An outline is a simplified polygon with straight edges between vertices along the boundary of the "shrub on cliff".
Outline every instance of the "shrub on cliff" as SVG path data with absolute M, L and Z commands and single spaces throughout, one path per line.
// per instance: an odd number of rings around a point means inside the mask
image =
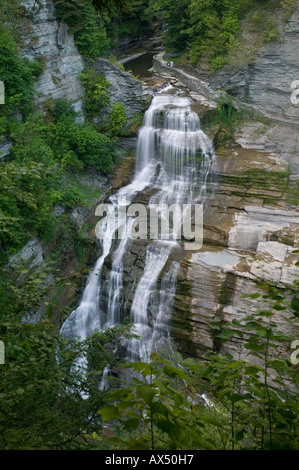
M 41 61 L 35 60 L 31 62 L 27 59 L 20 56 L 20 52 L 16 41 L 13 36 L 12 31 L 9 26 L 0 23 L 0 78 L 5 84 L 5 105 L 2 105 L 0 109 L 1 114 L 8 115 L 18 110 L 24 115 L 33 110 L 33 104 L 34 90 L 33 86 L 37 75 L 41 73 L 43 69 L 43 65 Z
M 106 56 L 110 48 L 110 41 L 107 35 L 105 25 L 101 17 L 92 4 L 91 0 L 54 0 L 55 12 L 59 19 L 65 21 L 69 26 L 71 31 L 74 35 L 76 44 L 78 47 L 80 53 L 87 59 L 93 59 L 100 56 Z
M 88 118 L 92 118 L 98 116 L 100 113 L 100 108 L 109 104 L 108 88 L 110 84 L 102 73 L 96 74 L 95 70 L 91 68 L 92 69 L 86 69 L 79 75 L 81 79 L 85 91 L 84 104 L 84 108 Z
M 105 127 L 108 134 L 108 135 L 112 136 L 116 136 L 120 134 L 127 120 L 127 116 L 125 107 L 123 106 L 121 102 L 117 101 L 111 108 L 109 114 L 109 119 Z

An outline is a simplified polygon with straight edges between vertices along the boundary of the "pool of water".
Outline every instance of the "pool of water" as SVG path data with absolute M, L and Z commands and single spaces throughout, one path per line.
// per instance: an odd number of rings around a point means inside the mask
M 126 71 L 132 71 L 134 75 L 135 76 L 140 79 L 151 77 L 152 73 L 148 70 L 152 67 L 153 63 L 153 57 L 155 54 L 151 52 L 147 52 L 138 57 L 126 62 L 123 64 Z

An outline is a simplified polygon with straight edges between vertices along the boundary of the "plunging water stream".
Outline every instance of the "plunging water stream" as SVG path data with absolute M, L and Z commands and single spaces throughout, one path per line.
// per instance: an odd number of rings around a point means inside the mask
M 157 351 L 169 345 L 169 326 L 175 293 L 177 276 L 180 264 L 175 252 L 183 253 L 183 243 L 175 238 L 163 240 L 163 233 L 158 239 L 152 240 L 148 239 L 144 253 L 143 267 L 138 278 L 133 281 L 134 291 L 130 305 L 125 308 L 127 297 L 124 275 L 126 268 L 126 255 L 137 241 L 131 238 L 135 218 L 132 214 L 126 221 L 126 231 L 121 240 L 114 239 L 123 227 L 124 222 L 120 217 L 112 220 L 108 218 L 99 235 L 101 239 L 102 253 L 91 272 L 78 307 L 62 325 L 61 334 L 67 337 L 84 339 L 95 331 L 111 327 L 121 322 L 124 313 L 129 313 L 139 339 L 135 338 L 126 342 L 127 359 L 148 361 L 152 351 Z M 146 200 L 147 206 L 166 204 L 204 204 L 212 186 L 214 152 L 211 140 L 200 128 L 199 116 L 191 110 L 191 99 L 169 85 L 154 95 L 151 105 L 146 113 L 138 137 L 135 175 L 131 183 L 109 198 L 109 203 L 116 213 L 120 210 L 120 204 L 125 204 L 127 209 L 131 203 Z M 111 258 L 111 266 L 108 274 L 103 270 L 108 254 Z M 172 227 L 173 233 L 178 228 Z

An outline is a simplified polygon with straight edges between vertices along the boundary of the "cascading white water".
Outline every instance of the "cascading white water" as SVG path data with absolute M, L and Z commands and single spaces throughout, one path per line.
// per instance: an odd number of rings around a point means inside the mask
M 161 351 L 162 349 L 171 351 L 171 344 L 169 336 L 169 322 L 173 305 L 177 276 L 180 265 L 177 261 L 172 261 L 171 266 L 162 279 L 160 290 L 156 291 L 157 279 L 168 258 L 171 247 L 165 248 L 162 252 L 155 247 L 150 246 L 147 251 L 146 265 L 144 274 L 138 285 L 131 311 L 134 317 L 135 332 L 141 339 L 132 339 L 129 343 L 127 356 L 132 360 L 138 360 L 141 358 L 146 362 L 150 361 L 150 356 L 153 351 Z M 155 267 L 155 273 L 152 272 L 153 266 Z
M 148 204 L 169 204 L 204 203 L 211 178 L 214 153 L 212 142 L 200 128 L 199 116 L 191 110 L 191 100 L 169 86 L 154 96 L 151 105 L 145 114 L 143 125 L 140 130 L 138 138 L 135 176 L 131 184 L 123 188 L 111 197 L 109 203 L 116 207 L 120 198 L 126 197 L 127 206 L 138 199 L 138 195 L 146 189 L 149 195 Z M 140 338 L 133 338 L 127 342 L 127 357 L 131 360 L 141 359 L 148 361 L 152 352 L 169 343 L 169 325 L 175 292 L 179 263 L 171 258 L 174 251 L 182 248 L 180 243 L 175 238 L 171 240 L 148 240 L 143 274 L 136 283 L 135 291 L 130 310 L 130 315 L 135 327 L 134 331 Z M 88 279 L 79 307 L 70 315 L 61 328 L 61 334 L 71 338 L 85 338 L 95 331 L 116 325 L 122 320 L 122 309 L 125 301 L 124 294 L 124 256 L 135 241 L 130 238 L 134 216 L 127 219 L 127 234 L 116 247 L 112 237 L 120 227 L 120 222 L 109 225 L 109 220 L 102 238 L 102 253 Z M 111 270 L 105 278 L 103 274 L 104 261 L 113 249 Z M 108 293 L 104 307 L 100 300 L 104 284 Z
M 149 361 L 152 350 L 152 341 L 154 329 L 158 319 L 158 314 L 152 319 L 148 317 L 151 312 L 151 296 L 155 293 L 158 279 L 169 257 L 172 245 L 168 243 L 168 246 L 150 245 L 147 249 L 144 273 L 140 280 L 136 289 L 134 298 L 131 309 L 131 314 L 134 320 L 134 331 L 141 339 L 133 339 L 129 341 L 128 350 L 128 357 L 133 360 L 137 360 L 141 359 L 145 361 Z
M 101 330 L 102 326 L 102 320 L 99 307 L 100 289 L 100 281 L 103 265 L 106 257 L 109 253 L 111 248 L 113 232 L 108 229 L 106 236 L 103 240 L 103 250 L 102 254 L 97 261 L 94 268 L 89 276 L 79 307 L 74 311 L 71 314 L 63 324 L 60 331 L 63 336 L 73 339 L 85 339 L 91 335 L 96 330 Z

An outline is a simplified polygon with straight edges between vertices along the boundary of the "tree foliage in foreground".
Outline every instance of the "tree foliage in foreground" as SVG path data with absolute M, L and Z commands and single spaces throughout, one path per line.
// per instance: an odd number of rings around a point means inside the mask
M 287 320 L 293 324 L 294 330 L 299 314 L 298 282 L 287 301 L 277 290 L 272 289 L 263 297 L 273 303 L 272 309 L 263 310 L 253 316 L 245 316 L 240 320 L 234 320 L 231 325 L 221 325 L 216 321 L 211 325 L 215 330 L 219 340 L 226 343 L 233 337 L 243 337 L 244 345 L 243 352 L 250 354 L 251 358 L 250 362 L 236 356 L 236 351 L 222 353 L 210 351 L 205 354 L 202 361 L 183 359 L 177 352 L 171 362 L 153 354 L 150 363 L 138 362 L 124 366 L 131 368 L 134 374 L 132 380 L 123 379 L 119 389 L 110 392 L 108 396 L 108 405 L 98 410 L 104 422 L 112 420 L 115 426 L 115 437 L 108 440 L 110 445 L 123 449 L 151 449 L 248 450 L 299 450 L 299 410 L 298 391 L 299 373 L 298 366 L 291 361 L 291 344 L 295 340 L 281 331 L 274 317 L 277 312 L 284 313 Z
M 1 316 L 0 321 L 0 337 L 5 346 L 5 364 L 0 364 L 0 450 L 82 449 L 92 448 L 97 442 L 97 434 L 102 429 L 97 414 L 98 408 L 104 404 L 105 394 L 99 388 L 103 370 L 109 364 L 114 367 L 119 361 L 117 355 L 109 353 L 109 344 L 117 345 L 119 336 L 126 334 L 126 327 L 119 326 L 114 329 L 109 329 L 102 333 L 96 333 L 85 341 L 75 341 L 62 337 L 50 321 L 45 318 L 36 322 L 34 319 L 41 305 L 45 294 L 48 289 L 45 281 L 48 273 L 45 269 L 31 273 L 27 268 L 10 268 L 10 280 L 15 282 L 8 283 L 7 276 L 1 276 L 0 285 Z M 85 370 L 77 365 L 83 358 L 87 358 Z

